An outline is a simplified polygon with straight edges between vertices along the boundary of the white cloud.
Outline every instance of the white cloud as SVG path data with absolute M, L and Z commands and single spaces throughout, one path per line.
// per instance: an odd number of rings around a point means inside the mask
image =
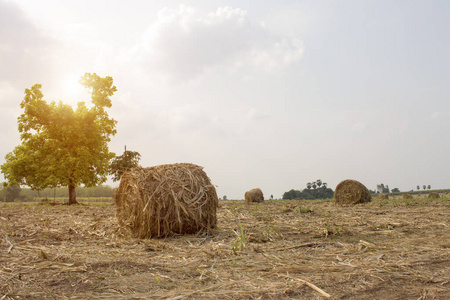
M 261 48 L 251 52 L 248 59 L 254 66 L 259 67 L 266 71 L 269 71 L 273 69 L 286 66 L 296 62 L 302 57 L 303 53 L 303 46 L 301 41 L 297 39 L 284 39 L 278 42 L 268 44 L 266 48 Z
M 20 9 L 17 5 L 10 2 L 0 2 L 0 56 L 2 59 L 2 66 L 0 69 L 0 82 L 8 81 L 21 89 L 25 86 L 29 86 L 31 82 L 36 83 L 36 78 L 43 78 L 42 70 L 46 69 L 45 76 L 50 76 L 55 66 L 52 57 L 53 50 L 56 45 L 55 41 L 46 36 L 28 20 L 26 15 Z
M 367 124 L 359 122 L 361 123 L 355 123 L 352 128 L 354 132 L 361 133 L 365 130 L 366 126 L 366 125 Z
M 0 158 L 4 158 L 6 154 L 12 150 L 19 140 L 19 135 L 16 128 L 17 118 L 21 112 L 19 105 L 22 99 L 23 95 L 16 90 L 9 82 L 0 82 L 0 128 L 2 128 L 0 135 L 0 140 L 2 144 L 0 148 Z
M 442 119 L 445 118 L 449 118 L 450 116 L 450 111 L 436 111 L 431 114 L 431 118 L 434 120 Z
M 252 22 L 246 11 L 239 8 L 221 7 L 214 12 L 209 13 L 193 8 L 182 5 L 176 10 L 165 8 L 159 12 L 157 21 L 151 26 L 142 40 L 132 51 L 137 63 L 142 64 L 146 68 L 165 75 L 172 80 L 187 80 L 198 76 L 215 68 L 219 71 L 228 73 L 240 71 L 251 72 L 267 72 L 290 65 L 298 61 L 303 53 L 303 46 L 301 41 L 273 34 L 263 25 Z
M 257 109 L 253 107 L 248 111 L 247 115 L 247 119 L 248 119 L 251 121 L 261 121 L 270 119 L 270 114 L 268 113 L 262 112 L 257 110 Z
M 174 128 L 177 132 L 182 134 L 194 132 L 203 130 L 210 125 L 214 121 L 214 117 L 206 113 L 200 106 L 196 105 L 187 105 L 185 106 L 177 107 L 171 110 L 169 117 L 170 117 L 169 122 L 174 124 Z

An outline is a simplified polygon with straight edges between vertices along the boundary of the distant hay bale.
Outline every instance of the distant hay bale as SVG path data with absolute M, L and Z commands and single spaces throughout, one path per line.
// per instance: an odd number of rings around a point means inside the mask
M 404 194 L 403 197 L 405 199 L 411 199 L 414 197 L 410 194 Z
M 133 236 L 140 238 L 163 237 L 175 234 L 191 234 L 204 230 L 208 232 L 217 226 L 216 210 L 218 205 L 218 197 L 214 186 L 204 171 L 202 167 L 193 164 L 182 163 L 178 164 L 169 164 L 146 168 L 138 167 L 124 173 L 115 195 L 115 201 L 117 208 L 117 216 L 120 226 L 130 231 Z
M 439 193 L 435 192 L 431 192 L 428 194 L 428 198 L 440 198 L 440 197 Z
M 379 200 L 385 199 L 389 199 L 389 195 L 387 194 L 378 194 L 377 197 L 377 199 L 381 199 Z
M 347 179 L 349 180 L 344 180 L 339 183 L 336 187 L 335 194 L 335 203 L 342 205 L 353 205 L 359 203 L 365 203 L 371 201 L 371 196 L 369 190 L 361 183 L 355 180 Z
M 255 188 L 250 190 L 245 193 L 245 199 L 246 203 L 256 202 L 259 203 L 264 201 L 264 197 L 262 192 L 260 188 Z

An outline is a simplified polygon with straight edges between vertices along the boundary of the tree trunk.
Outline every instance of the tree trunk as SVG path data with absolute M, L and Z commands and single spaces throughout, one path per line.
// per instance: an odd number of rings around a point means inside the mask
M 70 205 L 74 204 L 78 204 L 78 202 L 76 200 L 76 186 L 72 184 L 70 184 L 69 187 L 69 200 L 68 204 Z

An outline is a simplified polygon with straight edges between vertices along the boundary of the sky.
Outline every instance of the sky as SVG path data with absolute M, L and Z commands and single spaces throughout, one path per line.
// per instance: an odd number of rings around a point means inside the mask
M 118 90 L 113 97 L 109 115 L 118 121 L 117 133 L 109 144 L 110 150 L 120 156 L 126 148 L 141 153 L 141 166 L 148 167 L 162 164 L 188 162 L 202 166 L 216 188 L 219 197 L 243 200 L 245 191 L 259 187 L 266 197 L 281 198 L 285 191 L 305 189 L 306 183 L 320 179 L 333 189 L 343 179 L 356 179 L 373 191 L 381 183 L 404 191 L 415 190 L 417 185 L 431 185 L 432 189 L 450 188 L 450 1 L 385 0 L 311 1 L 241 1 L 118 1 L 0 0 L 0 164 L 5 163 L 4 156 L 20 143 L 17 121 L 25 89 L 40 82 L 46 101 L 62 101 L 75 106 L 78 101 L 90 101 L 88 94 L 77 81 L 87 72 L 112 77 Z M 109 179 L 107 185 L 118 186 Z

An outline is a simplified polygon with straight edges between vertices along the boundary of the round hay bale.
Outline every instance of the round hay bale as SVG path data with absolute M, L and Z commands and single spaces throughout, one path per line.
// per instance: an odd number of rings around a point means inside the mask
M 377 197 L 377 199 L 381 199 L 379 200 L 385 199 L 389 199 L 389 195 L 387 194 L 378 194 Z
M 431 192 L 428 194 L 428 198 L 440 198 L 440 197 L 439 193 L 435 192 Z
M 120 226 L 130 231 L 133 236 L 141 238 L 164 237 L 175 234 L 192 234 L 204 230 L 208 232 L 217 226 L 216 209 L 218 205 L 218 197 L 214 186 L 204 171 L 202 167 L 193 164 L 182 163 L 178 164 L 169 164 L 146 168 L 138 167 L 124 173 L 115 194 L 115 201 L 117 209 L 117 216 Z
M 371 201 L 371 196 L 369 190 L 361 183 L 355 180 L 348 179 L 342 181 L 336 186 L 335 195 L 335 203 L 342 205 L 353 205 L 359 203 L 365 203 Z
M 410 194 L 404 194 L 403 197 L 405 199 L 411 199 L 414 197 Z
M 250 190 L 245 193 L 245 199 L 246 203 L 248 203 L 255 202 L 260 203 L 264 201 L 264 197 L 262 192 L 260 188 L 255 188 Z

